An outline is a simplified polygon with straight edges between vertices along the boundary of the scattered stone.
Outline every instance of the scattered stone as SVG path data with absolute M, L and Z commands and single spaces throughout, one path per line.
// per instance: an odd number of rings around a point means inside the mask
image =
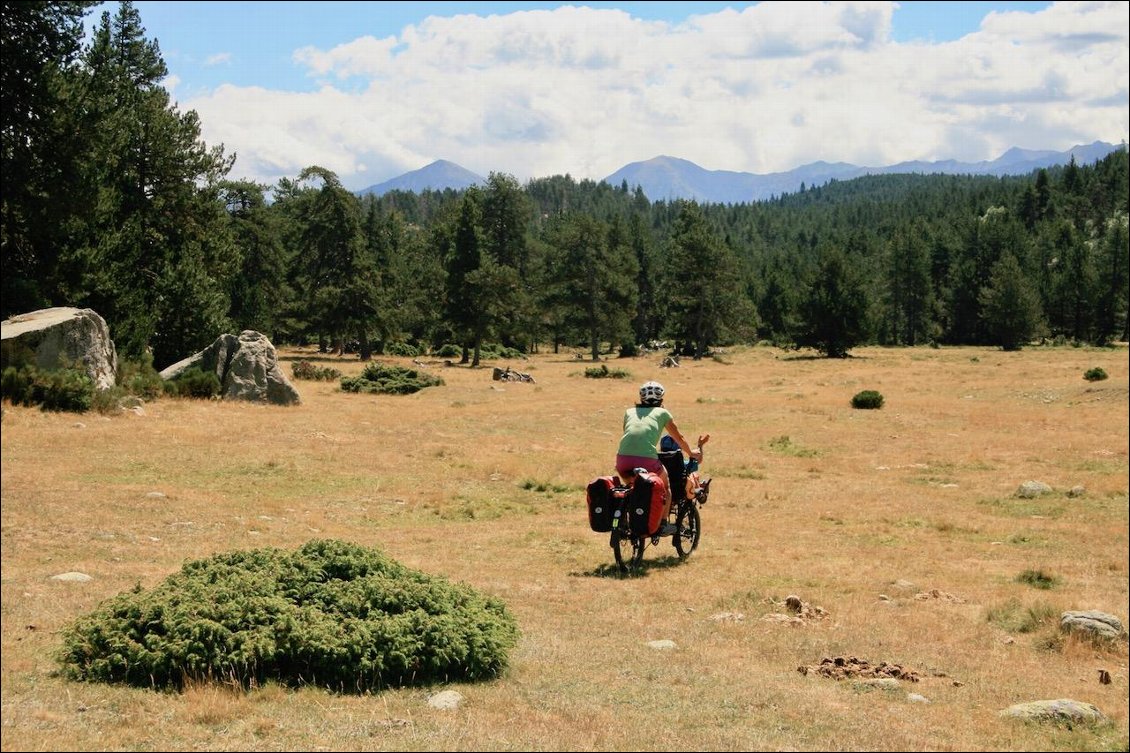
M 921 703 L 926 704 L 930 703 L 930 700 L 924 696 L 916 693 L 907 693 L 907 700 L 912 703 Z
M 465 697 L 458 692 L 453 690 L 444 690 L 433 695 L 428 698 L 428 705 L 433 708 L 443 710 L 453 710 L 459 708 Z
M 1026 481 L 1019 486 L 1015 494 L 1017 497 L 1025 499 L 1033 499 L 1051 493 L 1054 489 L 1045 483 L 1038 481 Z
M 1000 716 L 1019 719 L 1025 721 L 1079 723 L 1094 723 L 1106 721 L 1107 717 L 1094 705 L 1070 699 L 1058 699 L 1056 700 L 1042 700 L 1016 704 L 1000 712 Z
M 891 664 L 884 661 L 876 664 L 854 657 L 836 657 L 832 658 L 824 658 L 819 665 L 798 667 L 797 671 L 804 675 L 815 674 L 837 680 L 847 679 L 886 678 L 916 682 L 921 680 L 919 673 L 896 664 Z
M 1086 493 L 1085 487 L 1081 485 L 1076 485 L 1071 488 L 1067 493 L 1068 497 L 1074 498 L 1083 497 Z
M 828 613 L 822 608 L 818 606 L 812 606 L 804 602 L 797 595 L 788 595 L 782 603 L 770 598 L 765 601 L 785 609 L 785 613 L 773 613 L 765 615 L 761 619 L 765 621 L 784 623 L 795 625 L 801 625 L 811 621 L 821 620 L 828 617 Z
M 876 688 L 888 691 L 895 691 L 900 689 L 900 684 L 898 680 L 893 678 L 886 677 L 882 678 L 867 678 L 853 681 L 853 687 L 867 690 Z
M 965 603 L 965 599 L 947 592 L 941 591 L 938 589 L 930 589 L 929 591 L 921 592 L 914 596 L 915 599 L 920 601 L 931 600 L 939 600 L 946 601 L 950 603 Z
M 672 650 L 677 647 L 674 641 L 667 639 L 663 639 L 659 640 L 655 640 L 649 641 L 647 645 L 652 649 L 661 650 Z
M 915 584 L 906 580 L 900 579 L 891 584 L 895 587 L 902 590 L 908 590 L 916 588 Z
M 165 493 L 158 491 L 152 491 L 145 494 L 146 498 L 151 499 L 165 499 L 168 497 Z
M 717 622 L 739 622 L 744 621 L 744 614 L 739 612 L 721 612 L 710 616 L 708 619 Z
M 73 571 L 55 575 L 50 578 L 52 580 L 68 582 L 88 582 L 93 580 L 92 576 L 79 572 Z
M 86 428 L 86 425 L 82 422 L 76 422 L 71 426 L 74 428 L 78 429 L 82 429 Z

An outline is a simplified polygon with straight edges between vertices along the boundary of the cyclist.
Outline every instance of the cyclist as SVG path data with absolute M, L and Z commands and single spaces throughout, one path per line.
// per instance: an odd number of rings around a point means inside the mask
M 692 450 L 676 425 L 672 415 L 663 405 L 665 389 L 659 382 L 648 381 L 639 388 L 639 404 L 626 410 L 623 419 L 623 434 L 619 444 L 616 465 L 617 472 L 624 481 L 632 479 L 637 468 L 643 468 L 661 476 L 665 489 L 665 501 L 661 520 L 667 521 L 672 501 L 672 496 L 668 474 L 658 457 L 657 446 L 664 431 L 675 440 L 681 450 L 694 461 L 702 461 L 701 449 Z M 668 535 L 674 532 L 672 524 L 665 523 L 658 535 Z

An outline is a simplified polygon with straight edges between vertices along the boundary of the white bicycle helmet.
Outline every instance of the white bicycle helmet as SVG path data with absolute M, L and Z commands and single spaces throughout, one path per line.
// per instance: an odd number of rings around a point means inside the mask
M 655 381 L 648 381 L 641 386 L 639 391 L 641 404 L 651 406 L 657 406 L 661 404 L 665 393 L 664 387 L 659 383 Z

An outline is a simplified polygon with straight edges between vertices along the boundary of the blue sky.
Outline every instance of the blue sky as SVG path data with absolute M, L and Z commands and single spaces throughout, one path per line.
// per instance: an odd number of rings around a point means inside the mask
M 1128 3 L 973 2 L 589 2 L 151 2 L 135 2 L 149 38 L 158 40 L 170 74 L 165 84 L 181 108 L 198 111 L 205 141 L 238 155 L 233 175 L 269 183 L 315 163 L 336 171 L 348 188 L 362 188 L 443 158 L 478 172 L 505 171 L 521 179 L 561 173 L 598 180 L 627 163 L 665 154 L 689 159 L 707 168 L 770 173 L 820 159 L 874 165 L 917 159 L 992 159 L 1010 147 L 1065 149 L 1077 143 L 1126 139 L 1130 58 Z M 90 13 L 89 24 L 117 5 L 113 2 Z

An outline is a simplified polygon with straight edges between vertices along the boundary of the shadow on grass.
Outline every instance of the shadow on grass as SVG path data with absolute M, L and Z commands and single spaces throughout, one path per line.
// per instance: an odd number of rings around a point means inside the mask
M 684 560 L 679 558 L 675 553 L 649 559 L 646 550 L 644 557 L 639 566 L 622 571 L 612 558 L 611 552 L 609 552 L 610 561 L 600 565 L 590 570 L 570 573 L 571 576 L 629 579 L 646 577 L 653 571 L 661 571 L 670 569 L 683 564 Z

